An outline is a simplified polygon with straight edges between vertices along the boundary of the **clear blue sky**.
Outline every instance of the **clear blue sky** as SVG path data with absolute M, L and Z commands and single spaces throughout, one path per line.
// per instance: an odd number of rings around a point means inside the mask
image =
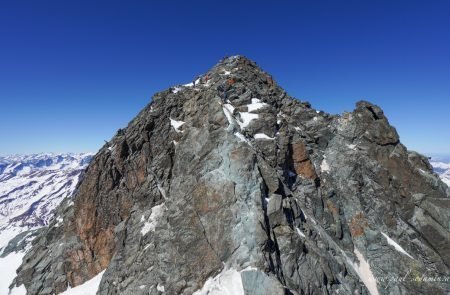
M 313 107 L 334 113 L 352 110 L 356 101 L 365 99 L 380 105 L 399 132 L 402 140 L 409 148 L 427 153 L 450 153 L 450 1 L 347 1 L 343 0 L 275 1 L 70 1 L 26 1 L 0 1 L 0 154 L 52 151 L 95 151 L 121 127 L 125 126 L 150 100 L 152 94 L 175 84 L 189 81 L 195 76 L 204 72 L 225 55 L 242 54 L 251 58 L 274 76 L 278 83 L 294 96 L 311 102 Z

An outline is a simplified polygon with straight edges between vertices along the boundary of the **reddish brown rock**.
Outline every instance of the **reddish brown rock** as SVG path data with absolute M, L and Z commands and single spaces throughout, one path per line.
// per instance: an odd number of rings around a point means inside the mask
M 350 229 L 351 235 L 354 237 L 359 237 L 363 235 L 364 233 L 364 229 L 368 227 L 368 223 L 362 212 L 360 212 L 353 216 L 351 220 L 348 225 Z
M 317 174 L 316 173 L 313 165 L 309 158 L 307 150 L 303 142 L 299 142 L 301 143 L 292 144 L 292 155 L 293 165 L 296 173 L 307 179 L 313 180 L 317 178 Z

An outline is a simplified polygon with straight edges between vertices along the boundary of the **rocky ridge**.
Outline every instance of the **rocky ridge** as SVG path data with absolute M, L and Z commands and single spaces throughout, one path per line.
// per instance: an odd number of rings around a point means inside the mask
M 70 287 L 76 287 L 93 278 L 100 280 L 97 294 L 205 294 L 215 290 L 229 291 L 236 294 L 415 294 L 447 294 L 450 290 L 448 282 L 430 281 L 423 278 L 448 279 L 450 262 L 450 190 L 433 171 L 426 157 L 407 150 L 379 107 L 364 101 L 358 102 L 354 111 L 337 116 L 314 110 L 309 103 L 292 98 L 253 62 L 240 55 L 223 60 L 195 81 L 157 93 L 150 104 L 95 155 L 76 191 L 73 204 L 66 202 L 57 209 L 57 217 L 33 242 L 33 247 L 24 258 L 12 288 L 25 286 L 28 294 L 58 294 Z M 393 277 L 407 279 L 391 281 Z

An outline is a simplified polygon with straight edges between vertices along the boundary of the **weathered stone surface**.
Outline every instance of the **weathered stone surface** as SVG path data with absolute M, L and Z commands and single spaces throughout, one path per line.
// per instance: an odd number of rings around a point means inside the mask
M 358 267 L 368 262 L 373 277 L 380 278 L 407 277 L 402 281 L 390 282 L 381 280 L 374 283 L 378 294 L 449 294 L 448 282 L 419 280 L 423 277 L 444 279 L 450 276 L 450 209 L 448 189 L 432 171 L 426 158 L 405 148 L 380 108 L 367 102 L 359 102 L 353 112 L 335 116 L 316 111 L 307 103 L 292 98 L 253 62 L 243 57 L 232 57 L 223 60 L 204 75 L 195 86 L 178 86 L 156 94 L 151 102 L 95 156 L 78 187 L 73 203 L 67 201 L 58 208 L 57 216 L 64 217 L 64 226 L 58 226 L 56 220 L 38 235 L 19 269 L 15 284 L 24 284 L 29 294 L 54 294 L 83 283 L 106 268 L 97 294 L 191 294 L 202 287 L 207 279 L 221 273 L 223 268 L 250 269 L 240 273 L 245 294 L 369 294 L 372 289 Z
M 284 287 L 275 277 L 271 277 L 261 271 L 255 270 L 251 270 L 249 271 L 245 271 L 241 273 L 243 287 L 245 294 L 252 295 L 261 295 L 284 294 Z

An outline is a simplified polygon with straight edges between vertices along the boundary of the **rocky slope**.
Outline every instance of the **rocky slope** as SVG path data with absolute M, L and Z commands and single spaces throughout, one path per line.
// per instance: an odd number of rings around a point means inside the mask
M 39 228 L 48 225 L 54 210 L 63 199 L 71 195 L 75 188 L 81 173 L 87 166 L 93 154 L 33 154 L 35 155 L 8 156 L 0 157 L 0 269 L 2 269 L 2 276 L 0 280 L 0 294 L 7 294 L 9 286 L 14 278 L 16 269 L 20 264 L 25 250 L 29 245 L 31 240 Z
M 94 156 L 74 196 L 74 204 L 64 203 L 57 209 L 57 217 L 33 242 L 33 246 L 24 259 L 12 288 L 26 288 L 28 294 L 57 294 L 74 287 L 99 282 L 97 294 L 446 294 L 450 291 L 448 282 L 438 281 L 449 277 L 450 255 L 450 203 L 448 187 L 437 176 L 426 158 L 405 148 L 380 108 L 367 102 L 358 102 L 354 111 L 337 116 L 316 111 L 307 103 L 292 98 L 252 61 L 240 56 L 225 59 L 192 83 L 174 87 L 156 94 L 150 104 Z

